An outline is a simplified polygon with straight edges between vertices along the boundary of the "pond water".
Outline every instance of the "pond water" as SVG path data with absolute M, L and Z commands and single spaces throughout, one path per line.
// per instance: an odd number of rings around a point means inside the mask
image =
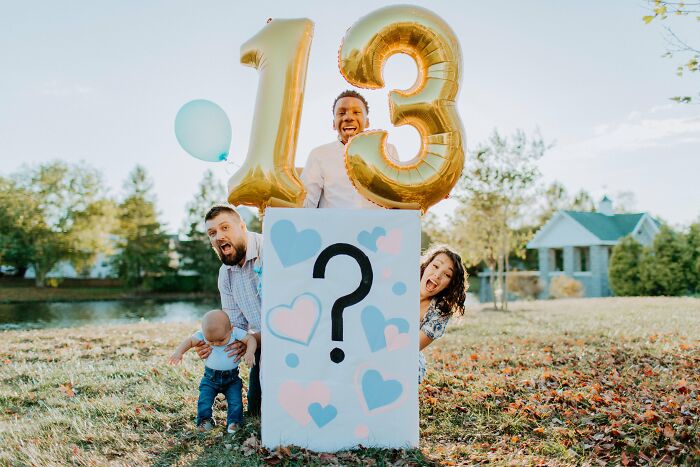
M 138 322 L 142 320 L 153 322 L 196 322 L 209 310 L 221 306 L 216 299 L 192 301 L 156 301 L 152 300 L 132 301 L 103 301 L 0 304 L 0 330 L 17 329 L 32 329 L 56 327 L 71 327 L 89 324 L 118 324 Z
M 138 322 L 142 320 L 153 322 L 196 322 L 209 310 L 220 307 L 220 302 L 215 298 L 193 301 L 159 301 L 155 300 L 123 301 L 116 300 L 106 301 L 30 303 L 0 304 L 0 331 L 14 329 L 35 329 L 55 327 L 72 327 L 90 324 L 118 324 Z M 469 293 L 465 304 L 469 309 L 478 304 L 478 299 Z

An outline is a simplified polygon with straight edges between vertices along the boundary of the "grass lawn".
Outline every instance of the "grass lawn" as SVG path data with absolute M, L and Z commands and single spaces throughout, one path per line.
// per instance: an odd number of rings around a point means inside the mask
M 439 464 L 600 465 L 700 464 L 700 298 L 616 298 L 515 303 L 509 313 L 470 310 L 465 317 L 451 324 L 447 335 L 428 349 L 429 377 L 420 389 L 420 450 L 365 450 L 332 454 L 314 454 L 295 448 L 269 452 L 259 447 L 259 420 L 248 420 L 243 430 L 233 437 L 225 436 L 220 428 L 206 434 L 194 433 L 197 387 L 203 368 L 191 353 L 179 368 L 169 367 L 164 363 L 178 341 L 197 325 L 160 325 L 150 324 L 4 332 L 0 355 L 0 464 L 156 465 L 257 464 L 326 465 L 331 464 L 422 465 Z M 225 418 L 221 405 L 216 412 L 217 419 Z

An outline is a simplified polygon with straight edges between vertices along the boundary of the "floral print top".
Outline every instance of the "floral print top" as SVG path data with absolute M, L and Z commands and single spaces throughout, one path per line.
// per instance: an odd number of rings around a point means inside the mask
M 442 315 L 436 305 L 437 305 L 436 301 L 434 298 L 430 304 L 422 320 L 421 320 L 419 328 L 430 338 L 434 340 L 443 336 L 449 320 L 449 316 Z M 426 363 L 425 358 L 422 352 L 419 352 L 419 385 L 425 377 L 426 369 Z

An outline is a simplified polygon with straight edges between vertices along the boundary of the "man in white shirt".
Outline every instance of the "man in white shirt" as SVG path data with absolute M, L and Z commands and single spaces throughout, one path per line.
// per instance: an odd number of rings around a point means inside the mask
M 348 90 L 341 93 L 335 100 L 333 106 L 333 128 L 337 133 L 336 141 L 312 149 L 300 178 L 307 192 L 303 207 L 308 208 L 376 208 L 380 207 L 363 197 L 354 187 L 347 173 L 344 160 L 345 152 L 345 146 L 350 138 L 365 130 L 369 124 L 368 116 L 368 105 L 364 97 L 355 91 Z M 388 145 L 387 150 L 392 157 L 398 159 L 396 151 L 392 145 Z

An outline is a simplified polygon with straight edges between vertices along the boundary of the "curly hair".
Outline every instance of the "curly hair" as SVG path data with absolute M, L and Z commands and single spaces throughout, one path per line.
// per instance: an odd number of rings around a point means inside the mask
M 369 114 L 369 106 L 365 98 L 359 93 L 353 90 L 345 90 L 336 97 L 333 103 L 332 111 L 335 115 L 335 107 L 338 101 L 343 98 L 348 97 L 356 98 L 360 100 L 363 104 L 365 108 L 367 114 Z
M 454 270 L 450 281 L 446 288 L 435 296 L 436 306 L 443 316 L 450 316 L 456 313 L 463 315 L 465 311 L 464 304 L 468 287 L 467 279 L 468 275 L 465 270 L 461 257 L 447 245 L 435 245 L 424 253 L 421 259 L 420 270 L 420 275 L 421 279 L 426 268 L 435 258 L 438 254 L 444 254 L 450 258 L 454 264 Z

